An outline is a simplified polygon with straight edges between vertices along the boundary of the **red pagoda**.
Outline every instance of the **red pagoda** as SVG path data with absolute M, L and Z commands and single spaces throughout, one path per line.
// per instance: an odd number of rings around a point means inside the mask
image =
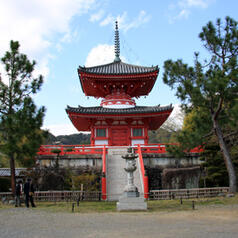
M 97 107 L 67 107 L 66 111 L 71 121 L 78 131 L 91 131 L 91 145 L 128 146 L 138 144 L 148 144 L 148 130 L 156 130 L 166 121 L 173 109 L 172 105 L 168 106 L 137 106 L 133 98 L 137 98 L 148 95 L 152 89 L 158 76 L 159 70 L 158 66 L 147 67 L 128 64 L 121 61 L 120 56 L 119 34 L 117 22 L 116 21 L 115 36 L 115 58 L 114 62 L 108 64 L 91 67 L 83 67 L 79 66 L 78 71 L 80 81 L 83 92 L 87 96 L 92 96 L 98 98 L 102 98 L 101 105 Z

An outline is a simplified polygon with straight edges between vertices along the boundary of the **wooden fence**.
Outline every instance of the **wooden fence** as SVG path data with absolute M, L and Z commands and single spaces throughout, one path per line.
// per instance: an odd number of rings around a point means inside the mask
M 84 201 L 82 200 L 89 201 L 100 201 L 101 199 L 101 191 L 95 191 L 91 192 L 87 191 L 36 191 L 34 194 L 34 200 L 37 201 L 49 201 L 56 202 L 63 201 L 61 202 L 80 201 Z M 8 192 L 6 193 L 0 193 L 0 199 L 5 198 L 8 200 L 14 199 L 13 198 L 12 193 Z
M 229 187 L 215 187 L 213 188 L 206 188 L 184 189 L 158 190 L 150 190 L 149 195 L 149 200 L 163 200 L 176 199 L 205 198 L 221 196 L 225 196 L 229 191 Z M 102 196 L 101 191 L 96 191 L 92 192 L 86 191 L 37 191 L 34 195 L 35 201 L 48 201 L 57 202 L 62 201 L 66 202 L 77 201 L 101 201 Z M 5 193 L 0 193 L 0 199 L 5 198 L 8 200 L 14 199 L 11 192 Z
M 180 199 L 201 198 L 205 198 L 221 196 L 225 196 L 229 191 L 229 187 L 216 187 L 212 188 L 203 188 L 185 189 L 181 189 L 161 190 L 151 190 L 149 195 L 149 199 L 152 200 L 161 200 L 176 199 Z

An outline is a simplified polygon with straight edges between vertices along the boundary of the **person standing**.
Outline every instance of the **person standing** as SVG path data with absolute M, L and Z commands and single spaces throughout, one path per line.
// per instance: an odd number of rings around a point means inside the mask
M 16 190 L 15 205 L 15 207 L 21 206 L 21 201 L 22 187 L 22 182 L 20 179 L 17 183 Z
M 36 207 L 34 203 L 33 194 L 34 196 L 34 186 L 31 179 L 27 179 L 27 181 L 24 186 L 25 201 L 26 207 L 29 207 L 29 200 L 30 202 L 32 207 Z

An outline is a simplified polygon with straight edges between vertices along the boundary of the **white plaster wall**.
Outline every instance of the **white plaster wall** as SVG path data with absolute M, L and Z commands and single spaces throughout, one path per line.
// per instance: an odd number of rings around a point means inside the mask
M 95 145 L 108 145 L 108 140 L 95 140 Z
M 112 104 L 110 105 L 103 105 L 104 108 L 121 109 L 129 108 L 133 108 L 136 106 L 134 105 L 120 104 Z
M 144 139 L 135 139 L 133 140 L 132 141 L 132 146 L 136 145 L 137 144 L 144 144 L 144 142 L 145 144 Z

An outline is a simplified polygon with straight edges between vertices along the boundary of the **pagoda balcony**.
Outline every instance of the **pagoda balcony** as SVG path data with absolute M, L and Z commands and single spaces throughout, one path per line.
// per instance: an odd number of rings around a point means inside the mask
M 55 156 L 56 154 L 61 156 L 64 155 L 88 155 L 93 154 L 102 155 L 103 153 L 103 149 L 113 147 L 113 146 L 103 145 L 97 145 L 93 146 L 87 145 L 41 145 L 38 152 L 37 153 L 38 156 L 50 155 Z M 177 145 L 173 143 L 162 143 L 158 144 L 136 145 L 132 146 L 137 154 L 139 145 L 142 153 L 147 154 L 165 154 L 169 152 L 166 150 L 166 146 L 173 145 Z M 199 153 L 203 151 L 201 148 L 197 147 L 190 151 L 190 153 Z M 129 147 L 127 146 L 120 146 L 123 147 Z M 115 146 L 116 147 L 121 147 L 119 146 Z
M 100 107 L 101 106 L 105 108 L 131 108 L 136 106 L 135 100 L 132 99 L 129 95 L 124 92 L 116 91 L 118 92 L 113 92 L 113 93 L 106 96 L 105 99 L 102 99 Z

